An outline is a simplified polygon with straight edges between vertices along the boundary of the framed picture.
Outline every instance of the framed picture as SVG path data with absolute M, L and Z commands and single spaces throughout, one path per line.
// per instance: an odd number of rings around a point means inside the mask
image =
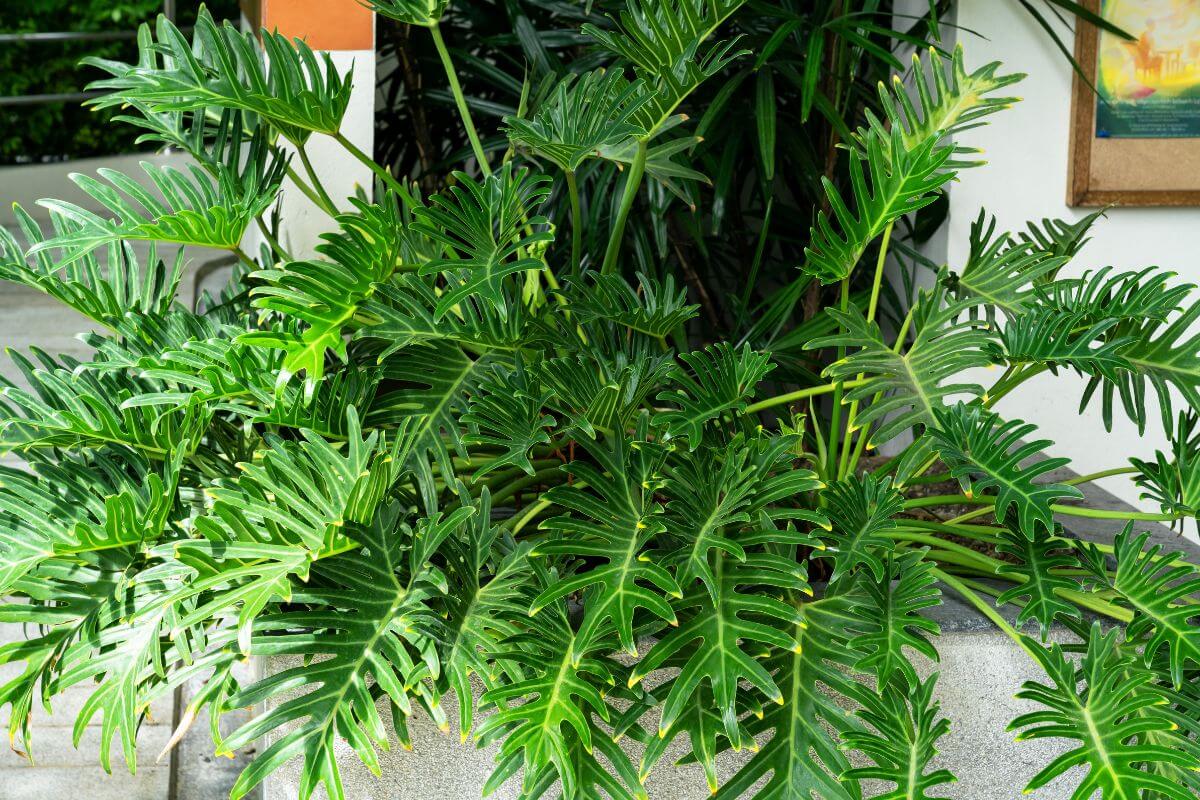
M 1075 54 L 1086 78 L 1074 76 L 1068 187 L 1068 204 L 1075 206 L 1200 206 L 1200 0 L 1088 0 L 1083 4 L 1132 36 L 1130 40 L 1081 20 L 1077 26 Z

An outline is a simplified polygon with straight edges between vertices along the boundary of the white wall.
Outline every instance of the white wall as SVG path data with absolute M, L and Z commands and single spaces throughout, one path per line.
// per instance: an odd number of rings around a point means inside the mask
M 342 74 L 352 73 L 353 89 L 342 127 L 343 134 L 364 152 L 371 155 L 374 145 L 375 72 L 375 50 L 329 51 L 335 65 Z M 305 147 L 322 184 L 339 210 L 353 210 L 347 198 L 354 196 L 357 188 L 362 187 L 369 198 L 372 194 L 375 177 L 371 170 L 357 160 L 332 138 L 319 134 L 313 134 Z M 290 180 L 285 180 L 281 196 L 282 244 L 295 259 L 310 258 L 320 241 L 320 234 L 336 228 L 335 222 L 296 188 Z M 293 156 L 292 167 L 307 180 L 299 156 Z M 257 253 L 257 232 L 252 229 L 254 246 Z
M 968 69 L 993 61 L 1002 61 L 1006 72 L 1025 72 L 1029 77 L 1011 89 L 1024 100 L 1009 110 L 993 117 L 988 126 L 965 133 L 962 141 L 983 149 L 988 165 L 963 172 L 950 193 L 950 214 L 941 258 L 957 269 L 966 261 L 969 227 L 983 206 L 997 217 L 1000 230 L 1022 229 L 1027 220 L 1049 217 L 1076 220 L 1091 210 L 1068 208 L 1066 199 L 1072 69 L 1049 38 L 1015 0 L 959 0 L 957 37 L 964 47 Z M 1088 472 L 1125 465 L 1130 457 L 1148 458 L 1167 441 L 1156 414 L 1143 436 L 1116 411 L 1112 434 L 1105 433 L 1096 401 L 1084 416 L 1076 415 L 1084 380 L 1064 373 L 1035 379 L 999 403 L 998 410 L 1008 418 L 1022 418 L 1039 426 L 1043 436 L 1056 442 L 1053 453 L 1071 458 L 1076 472 Z M 1200 283 L 1200 208 L 1188 209 L 1113 209 L 1093 227 L 1092 239 L 1062 274 L 1066 275 L 1110 265 L 1122 270 L 1155 266 L 1177 273 L 1181 281 Z M 1137 504 L 1138 488 L 1121 476 L 1100 484 L 1128 502 Z M 1072 42 L 1071 31 L 1063 27 L 1064 42 Z

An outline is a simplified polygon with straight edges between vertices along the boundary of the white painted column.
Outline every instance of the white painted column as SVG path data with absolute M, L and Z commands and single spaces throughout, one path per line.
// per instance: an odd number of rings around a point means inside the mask
M 315 50 L 329 53 L 339 71 L 352 77 L 353 88 L 341 132 L 362 151 L 371 155 L 374 144 L 375 77 L 374 13 L 356 0 L 259 0 L 242 4 L 249 25 L 303 40 Z M 350 209 L 347 199 L 361 187 L 370 197 L 374 180 L 372 172 L 330 137 L 314 133 L 306 145 L 306 151 L 323 186 L 339 209 Z M 281 244 L 296 258 L 311 257 L 322 233 L 335 227 L 329 217 L 289 181 L 285 181 L 281 202 Z M 300 176 L 306 177 L 298 155 L 293 154 L 292 166 Z

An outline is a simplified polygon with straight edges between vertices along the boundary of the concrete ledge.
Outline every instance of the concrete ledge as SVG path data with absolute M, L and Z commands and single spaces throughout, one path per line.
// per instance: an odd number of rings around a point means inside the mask
M 1024 680 L 1043 679 L 1037 666 L 1001 632 L 971 623 L 959 627 L 955 621 L 968 610 L 952 600 L 938 616 L 948 627 L 938 642 L 942 664 L 922 663 L 921 673 L 940 672 L 937 694 L 944 714 L 953 722 L 950 734 L 941 740 L 942 750 L 934 765 L 954 771 L 959 783 L 944 788 L 947 796 L 972 800 L 1011 800 L 1041 768 L 1065 749 L 1064 744 L 1047 740 L 1017 744 L 1005 729 L 1011 719 L 1034 708 L 1032 704 L 1012 697 Z M 497 747 L 481 749 L 460 742 L 456 726 L 443 734 L 427 718 L 415 716 L 410 722 L 414 750 L 406 752 L 393 740 L 393 749 L 380 755 L 381 777 L 372 776 L 348 746 L 341 742 L 336 752 L 348 798 L 360 800 L 480 800 L 483 785 L 492 770 Z M 670 767 L 687 749 L 680 737 L 645 786 L 652 800 L 705 800 L 710 797 L 702 771 L 696 766 Z M 266 781 L 263 800 L 295 800 L 299 788 L 299 761 L 284 766 Z M 1030 796 L 1038 800 L 1071 800 L 1071 776 L 1066 776 Z M 730 778 L 749 757 L 749 753 L 724 753 L 718 760 L 722 780 Z M 513 779 L 488 799 L 519 800 L 519 779 Z M 892 785 L 875 784 L 875 791 L 887 790 Z M 390 711 L 381 704 L 380 712 L 386 720 Z M 323 789 L 314 796 L 325 799 Z
M 1030 779 L 1070 745 L 1067 741 L 1046 740 L 1018 743 L 1006 728 L 1012 719 L 1035 708 L 1034 704 L 1013 697 L 1026 680 L 1046 681 L 1039 667 L 991 622 L 951 592 L 944 590 L 945 604 L 927 613 L 941 625 L 942 633 L 937 642 L 942 663 L 924 662 L 918 666 L 923 675 L 940 672 L 936 693 L 944 716 L 951 720 L 951 732 L 940 742 L 942 749 L 933 766 L 952 770 L 959 782 L 944 789 L 947 796 L 969 800 L 1010 800 L 1019 796 Z M 354 800 L 479 800 L 484 783 L 494 767 L 495 747 L 482 750 L 461 742 L 453 721 L 451 731 L 442 733 L 420 714 L 409 722 L 414 751 L 406 752 L 394 739 L 392 749 L 380 755 L 381 777 L 373 776 L 344 743 L 336 751 L 348 797 Z M 697 766 L 669 767 L 687 748 L 679 741 L 645 786 L 652 800 L 704 800 L 710 796 L 701 770 Z M 264 800 L 295 800 L 299 784 L 299 762 L 293 762 L 270 776 L 264 784 Z M 1123 526 L 1112 521 L 1063 516 L 1072 536 L 1109 543 Z M 1200 561 L 1200 547 L 1161 525 L 1138 526 L 1151 532 L 1153 541 L 1184 551 L 1188 558 Z M 1075 770 L 1030 795 L 1035 800 L 1069 800 L 1081 774 Z M 1102 489 L 1086 486 L 1087 504 L 1094 508 L 1129 510 L 1129 506 Z M 722 780 L 732 776 L 750 755 L 726 753 L 719 760 Z M 490 797 L 496 800 L 519 800 L 519 786 L 515 778 Z M 1051 639 L 1066 643 L 1074 637 L 1063 627 L 1052 630 Z M 1000 612 L 1013 621 L 1017 610 L 1008 605 Z M 287 662 L 268 663 L 267 669 L 283 669 Z M 381 705 L 381 715 L 388 720 L 390 712 Z M 892 788 L 890 784 L 874 787 L 879 790 Z M 315 797 L 325 798 L 323 789 Z

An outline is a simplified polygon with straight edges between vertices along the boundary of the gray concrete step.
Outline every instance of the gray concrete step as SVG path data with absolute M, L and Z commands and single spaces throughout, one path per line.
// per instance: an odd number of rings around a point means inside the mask
M 77 796 L 84 791 L 89 800 L 223 800 L 252 752 L 235 760 L 214 758 L 207 718 L 199 719 L 171 756 L 156 764 L 155 758 L 170 738 L 176 712 L 173 696 L 153 704 L 150 718 L 140 729 L 137 774 L 130 775 L 121 758 L 119 742 L 113 744 L 113 775 L 106 774 L 98 763 L 101 717 L 95 717 L 84 733 L 78 750 L 71 745 L 72 727 L 79 710 L 90 693 L 90 687 L 78 686 L 54 699 L 52 715 L 35 707 L 33 763 L 0 745 L 0 800 L 39 800 L 61 796 Z M 46 295 L 22 286 L 0 283 L 0 346 L 23 351 L 34 345 L 50 353 L 85 358 L 89 352 L 77 334 L 93 329 L 90 321 Z M 17 625 L 0 625 L 0 643 L 23 639 L 27 632 Z M 197 250 L 188 252 L 189 268 L 225 254 L 213 251 Z M 7 357 L 0 357 L 0 373 L 15 381 L 22 380 Z M 181 285 L 180 302 L 191 304 L 193 289 L 190 271 Z M 0 685 L 21 672 L 21 665 L 0 666 Z M 0 729 L 8 730 L 9 709 L 0 709 Z M 1 463 L 19 467 L 21 459 L 8 455 Z M 230 715 L 229 725 L 245 720 L 245 712 Z M 143 257 L 149 246 L 138 244 L 138 254 Z

